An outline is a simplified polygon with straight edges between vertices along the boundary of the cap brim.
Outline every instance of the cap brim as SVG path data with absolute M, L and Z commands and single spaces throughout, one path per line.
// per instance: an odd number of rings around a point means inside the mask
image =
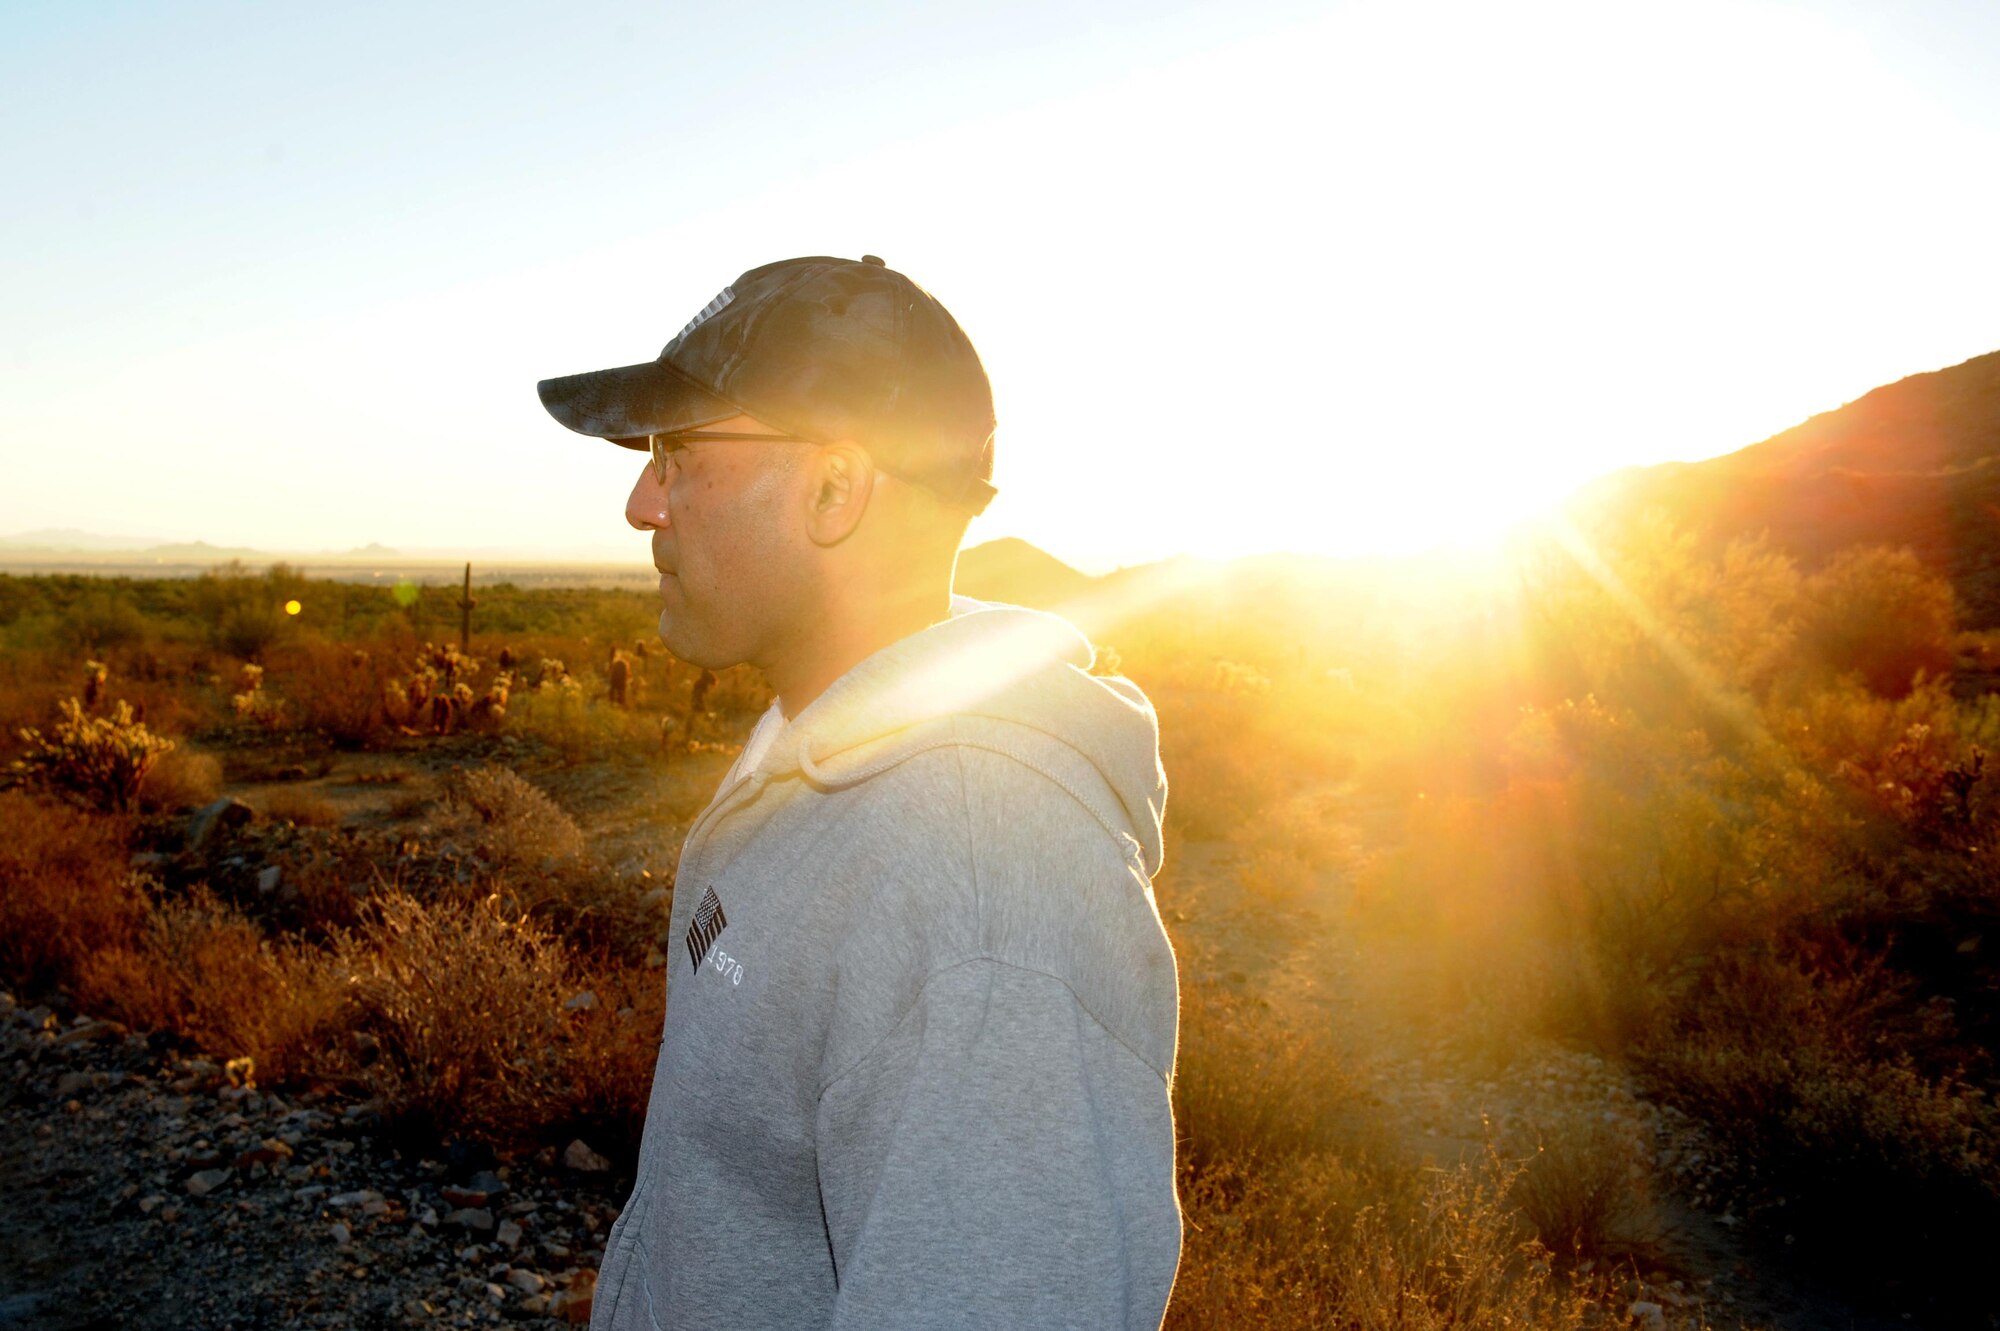
M 661 360 L 539 381 L 538 392 L 544 407 L 560 424 L 577 433 L 609 439 L 629 447 L 644 447 L 647 435 L 692 429 L 741 414 L 740 408 L 698 386 Z

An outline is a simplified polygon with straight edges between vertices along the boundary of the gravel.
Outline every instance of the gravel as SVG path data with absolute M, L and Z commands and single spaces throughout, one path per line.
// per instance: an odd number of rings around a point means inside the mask
M 25 1005 L 0 991 L 0 1222 L 0 1329 L 358 1328 L 586 1323 L 603 1244 L 630 1179 L 563 1168 L 554 1152 L 501 1164 L 477 1147 L 438 1152 L 444 1159 L 399 1156 L 374 1134 L 375 1106 L 315 1091 L 289 1097 L 232 1083 L 223 1066 L 182 1055 L 112 1024 Z

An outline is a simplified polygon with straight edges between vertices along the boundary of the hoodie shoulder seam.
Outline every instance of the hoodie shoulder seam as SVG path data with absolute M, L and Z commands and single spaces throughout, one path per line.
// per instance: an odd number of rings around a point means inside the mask
M 963 744 L 957 742 L 960 728 L 958 718 L 953 716 L 949 728 L 953 741 L 950 746 L 958 786 L 961 840 L 967 872 L 970 877 L 975 918 L 973 938 L 984 937 L 986 903 L 980 863 L 973 833 L 973 821 L 970 809 L 969 783 L 965 771 Z
M 949 742 L 957 752 L 962 796 L 966 802 L 969 834 L 969 798 L 962 795 L 966 787 L 963 768 L 963 750 L 976 749 L 1009 760 L 1035 774 L 1044 782 L 1062 792 L 1086 812 L 1107 834 L 1129 863 L 1138 852 L 1138 841 L 1121 821 L 1116 821 L 1084 794 L 1067 782 L 1021 753 L 1003 745 L 972 738 L 957 738 L 954 725 L 954 738 Z
M 1021 965 L 987 953 L 980 953 L 936 968 L 928 973 L 909 1006 L 886 1031 L 837 1073 L 822 1085 L 815 1100 L 820 1102 L 842 1082 L 861 1068 L 920 1010 L 931 983 L 942 976 L 971 965 L 983 963 L 1052 980 L 1068 992 L 1079 1011 L 1165 1085 L 1169 1083 L 1167 1076 L 1096 1013 L 1066 978 L 1048 971 Z

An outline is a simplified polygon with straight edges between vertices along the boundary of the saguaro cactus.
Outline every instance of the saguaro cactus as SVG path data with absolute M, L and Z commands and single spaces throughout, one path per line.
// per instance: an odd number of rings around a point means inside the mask
M 461 652 L 469 657 L 469 644 L 470 626 L 472 611 L 477 602 L 471 593 L 471 565 L 469 561 L 465 565 L 462 595 L 459 604 L 461 611 Z

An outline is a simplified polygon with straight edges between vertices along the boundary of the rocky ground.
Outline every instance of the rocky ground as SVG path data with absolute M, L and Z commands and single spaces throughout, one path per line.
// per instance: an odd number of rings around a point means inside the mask
M 349 1328 L 587 1321 L 603 1243 L 628 1185 L 584 1142 L 509 1166 L 478 1149 L 452 1148 L 440 1159 L 399 1157 L 381 1143 L 372 1106 L 317 1093 L 288 1098 L 236 1083 L 229 1070 L 88 1016 L 26 1006 L 0 995 L 0 1328 Z

